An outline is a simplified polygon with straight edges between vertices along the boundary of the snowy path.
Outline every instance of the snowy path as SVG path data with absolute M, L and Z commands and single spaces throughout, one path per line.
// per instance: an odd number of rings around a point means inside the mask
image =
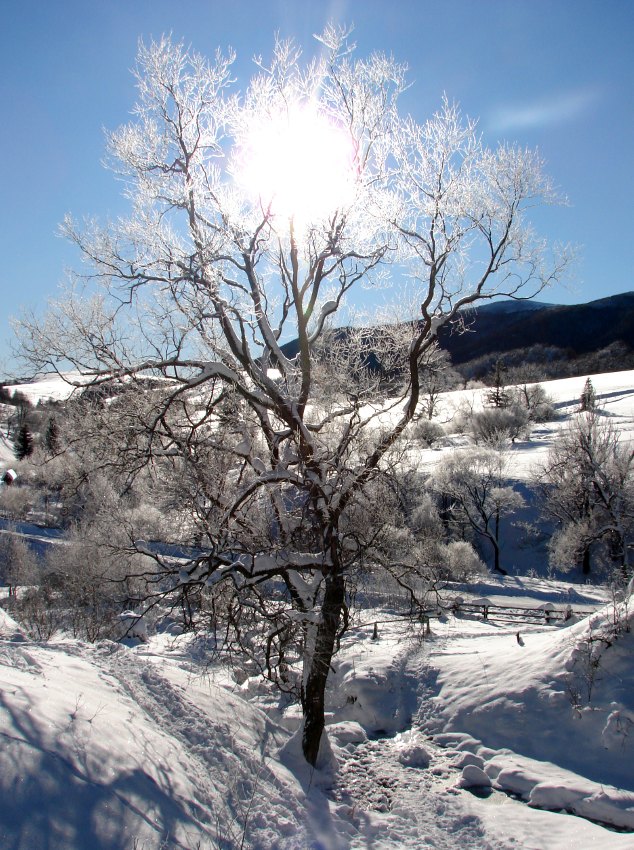
M 331 728 L 331 742 L 340 767 L 328 786 L 317 778 L 307 783 L 289 771 L 278 750 L 289 736 L 240 691 L 226 688 L 227 676 L 193 675 L 195 663 L 185 644 L 162 638 L 134 650 L 106 642 L 92 647 L 72 640 L 38 644 L 25 640 L 6 618 L 0 652 L 0 846 L 32 850 L 173 850 L 198 847 L 208 850 L 384 850 L 582 850 L 632 850 L 634 839 L 573 816 L 535 809 L 497 789 L 482 798 L 461 787 L 462 770 L 482 745 L 461 732 L 432 741 L 421 728 L 440 686 L 436 663 L 453 664 L 452 675 L 461 689 L 457 665 L 474 667 L 467 652 L 479 642 L 496 641 L 497 650 L 484 659 L 487 667 L 514 644 L 490 625 L 463 622 L 462 629 L 479 629 L 479 636 L 447 634 L 423 645 L 394 635 L 377 643 L 353 641 L 354 671 L 342 663 L 346 688 L 355 686 L 366 717 L 376 723 L 394 717 L 403 731 L 369 739 L 358 722 L 340 719 Z M 548 635 L 530 637 L 536 655 L 540 639 L 546 647 Z M 455 700 L 466 700 L 467 691 L 455 690 Z
M 350 844 L 350 848 L 385 848 L 412 847 L 451 850 L 458 848 L 486 848 L 490 850 L 501 850 L 512 845 L 486 836 L 486 829 L 478 817 L 466 812 L 464 803 L 453 785 L 460 773 L 449 766 L 449 759 L 443 751 L 427 741 L 423 749 L 431 756 L 431 766 L 427 769 L 422 751 L 412 746 L 406 734 L 362 743 L 344 756 L 334 794 L 348 810 L 351 820 L 356 823 L 359 831 Z M 417 753 L 422 761 L 419 766 L 402 764 L 402 759 L 416 758 Z M 345 811 L 340 804 L 339 812 L 343 815 Z
M 367 739 L 361 725 L 348 722 L 333 725 L 330 735 L 339 765 L 332 793 L 338 818 L 349 822 L 352 827 L 349 847 L 353 850 L 411 848 L 506 850 L 516 845 L 488 834 L 484 822 L 471 809 L 472 796 L 456 787 L 461 775 L 460 768 L 452 764 L 457 752 L 444 749 L 425 736 L 416 719 L 421 707 L 436 691 L 434 678 L 429 676 L 428 660 L 429 644 L 409 634 L 404 638 L 403 623 L 395 623 L 391 629 L 385 626 L 382 641 L 365 641 L 364 649 L 356 645 L 357 657 L 353 672 L 341 664 L 345 686 L 358 695 L 354 707 L 376 725 L 388 720 L 388 712 L 403 731 Z M 374 700 L 388 704 L 388 711 L 381 713 Z
M 439 747 L 429 740 L 424 740 L 424 748 L 430 757 L 429 767 L 425 769 L 418 733 L 405 733 L 396 737 L 364 742 L 339 753 L 341 761 L 338 785 L 332 790 L 337 802 L 337 815 L 351 824 L 350 850 L 398 850 L 403 847 L 413 850 L 558 850 L 597 848 L 601 850 L 632 850 L 634 842 L 631 835 L 609 832 L 600 826 L 571 815 L 535 809 L 515 798 L 497 790 L 480 797 L 457 787 L 462 765 L 469 762 L 468 751 Z M 420 766 L 402 764 L 411 757 L 415 761 L 418 752 L 421 762 Z
M 602 850 L 633 850 L 634 838 L 562 810 L 572 805 L 597 821 L 630 816 L 623 809 L 631 804 L 626 793 L 595 785 L 561 767 L 563 750 L 575 744 L 564 740 L 566 701 L 561 702 L 557 677 L 562 652 L 568 651 L 567 629 L 535 624 L 524 630 L 528 651 L 517 642 L 513 629 L 477 619 L 451 618 L 434 626 L 434 637 L 422 643 L 403 637 L 403 630 L 384 630 L 381 641 L 355 642 L 354 673 L 342 662 L 344 690 L 357 696 L 352 708 L 361 724 L 361 736 L 354 737 L 355 722 L 332 725 L 339 770 L 332 792 L 338 817 L 350 821 L 350 848 L 380 850 L 415 848 L 494 850 L 562 850 L 596 847 Z M 562 724 L 560 745 L 549 737 L 540 745 L 557 764 L 535 762 L 518 754 L 526 752 L 527 742 L 541 740 L 541 715 L 535 710 L 542 700 L 554 709 L 553 720 Z M 393 715 L 403 717 L 402 705 L 413 707 L 412 718 L 395 734 L 363 739 L 362 730 L 386 719 L 371 700 L 387 701 Z M 471 765 L 480 770 L 498 765 L 503 772 L 493 781 L 495 787 L 472 791 L 465 787 L 464 769 Z M 491 749 L 481 744 L 489 727 L 492 747 L 496 736 L 514 730 L 519 749 Z M 490 725 L 473 721 L 482 741 L 469 735 L 470 715 L 475 719 L 482 710 L 490 712 Z M 545 810 L 526 803 L 534 787 L 545 803 Z M 427 731 L 442 732 L 448 721 L 455 732 L 430 739 Z M 526 792 L 514 793 L 514 782 Z

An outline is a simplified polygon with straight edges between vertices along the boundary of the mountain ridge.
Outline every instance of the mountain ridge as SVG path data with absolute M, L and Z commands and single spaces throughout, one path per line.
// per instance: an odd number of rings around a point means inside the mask
M 440 345 L 450 352 L 453 364 L 457 365 L 491 352 L 503 353 L 536 345 L 554 346 L 568 351 L 577 356 L 600 350 L 616 342 L 622 342 L 630 348 L 634 348 L 634 292 L 628 292 L 575 305 L 545 305 L 524 310 L 506 311 L 504 323 L 500 324 L 500 302 L 480 306 L 464 314 L 470 332 L 456 335 L 455 328 L 443 328 L 439 334 Z
M 619 356 L 634 356 L 634 290 L 580 304 L 565 305 L 531 301 L 505 300 L 480 304 L 460 312 L 460 320 L 441 327 L 438 334 L 439 344 L 449 353 L 453 366 L 460 367 L 483 358 L 516 354 L 525 349 L 547 349 L 550 359 L 574 360 L 580 358 L 582 371 L 589 371 L 586 361 L 589 357 L 612 346 L 614 366 L 600 365 L 608 370 L 631 367 L 619 362 Z M 292 359 L 298 354 L 297 340 L 292 340 L 281 346 L 285 355 Z M 371 334 L 368 334 L 367 354 L 364 361 L 373 365 L 379 361 L 371 345 Z M 340 327 L 336 333 L 343 335 L 350 332 L 350 327 Z

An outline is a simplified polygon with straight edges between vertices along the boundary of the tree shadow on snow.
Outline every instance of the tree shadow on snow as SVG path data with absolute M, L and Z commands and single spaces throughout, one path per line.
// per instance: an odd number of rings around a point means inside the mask
M 0 750 L 0 846 L 5 850 L 66 850 L 69 846 L 89 850 L 119 850 L 124 847 L 157 848 L 164 842 L 175 848 L 185 846 L 174 839 L 176 828 L 181 836 L 189 831 L 200 838 L 200 824 L 173 795 L 169 786 L 163 787 L 140 768 L 113 776 L 112 781 L 94 780 L 86 766 L 76 764 L 45 743 L 43 732 L 33 720 L 21 694 L 19 712 L 0 692 L 0 707 L 11 717 L 13 732 L 2 732 L 3 741 Z

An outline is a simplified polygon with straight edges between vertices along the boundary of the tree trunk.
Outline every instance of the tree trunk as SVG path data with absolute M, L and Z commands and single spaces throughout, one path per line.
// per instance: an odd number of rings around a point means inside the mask
M 310 765 L 316 766 L 321 738 L 325 723 L 324 713 L 325 707 L 325 691 L 344 602 L 344 582 L 341 574 L 338 570 L 326 577 L 325 591 L 321 615 L 303 697 L 304 728 L 302 742 L 303 754 Z
M 495 533 L 489 537 L 493 547 L 494 553 L 494 571 L 504 576 L 509 575 L 507 571 L 500 566 L 500 547 L 499 542 L 500 520 L 500 514 L 498 510 L 495 515 Z
M 508 575 L 508 571 L 501 567 L 500 562 L 500 549 L 497 541 L 492 541 L 494 553 L 494 562 L 493 571 L 500 574 L 505 576 Z
M 582 558 L 582 574 L 585 576 L 589 575 L 591 572 L 590 547 L 588 545 L 584 550 Z

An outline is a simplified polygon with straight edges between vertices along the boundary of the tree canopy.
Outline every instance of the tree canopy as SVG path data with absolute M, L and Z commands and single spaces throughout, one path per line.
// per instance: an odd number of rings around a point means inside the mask
M 569 259 L 536 236 L 526 217 L 530 207 L 557 200 L 537 154 L 506 143 L 491 151 L 456 105 L 444 98 L 437 113 L 422 124 L 398 112 L 398 100 L 406 86 L 405 67 L 381 52 L 359 58 L 346 32 L 329 26 L 319 39 L 318 57 L 305 61 L 293 43 L 276 40 L 270 62 L 259 60 L 252 80 L 242 93 L 231 77 L 232 53 L 206 58 L 166 38 L 140 47 L 136 72 L 138 99 L 131 122 L 108 136 L 109 161 L 130 201 L 130 217 L 105 224 L 65 222 L 64 230 L 88 262 L 89 274 L 74 277 L 68 290 L 43 319 L 26 315 L 21 322 L 22 352 L 33 367 L 63 369 L 70 363 L 97 384 L 113 381 L 146 388 L 133 405 L 109 404 L 109 448 L 130 478 L 147 468 L 185 497 L 205 553 L 180 570 L 157 557 L 157 573 L 149 582 L 154 594 L 227 591 L 235 633 L 246 634 L 246 616 L 256 619 L 268 652 L 263 668 L 279 671 L 286 649 L 292 643 L 305 658 L 299 693 L 304 712 L 303 749 L 308 762 L 316 764 L 324 721 L 325 685 L 338 636 L 346 625 L 351 574 L 382 545 L 381 529 L 394 525 L 386 481 L 397 442 L 415 415 L 421 394 L 420 364 L 442 325 L 455 319 L 462 307 L 497 296 L 530 297 L 561 275 Z M 389 322 L 374 321 L 383 370 L 368 370 L 359 354 L 361 330 L 340 338 L 333 332 L 358 290 L 390 284 L 395 296 Z M 380 559 L 403 581 L 417 572 L 413 547 L 404 544 L 394 560 Z M 402 376 L 387 402 L 385 378 L 397 364 Z M 283 341 L 298 339 L 297 357 L 285 356 Z M 277 596 L 263 590 L 271 581 L 282 587 Z

